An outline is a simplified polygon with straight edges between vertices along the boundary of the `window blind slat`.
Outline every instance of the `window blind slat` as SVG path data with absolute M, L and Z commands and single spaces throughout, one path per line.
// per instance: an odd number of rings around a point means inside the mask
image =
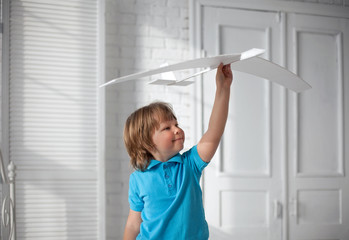
M 98 41 L 97 30 L 98 0 L 11 0 L 10 5 L 10 103 L 10 158 L 17 166 L 16 200 L 17 239 L 47 239 L 98 239 L 98 203 L 97 194 L 98 190 L 97 159 L 98 142 L 97 75 L 97 45 Z

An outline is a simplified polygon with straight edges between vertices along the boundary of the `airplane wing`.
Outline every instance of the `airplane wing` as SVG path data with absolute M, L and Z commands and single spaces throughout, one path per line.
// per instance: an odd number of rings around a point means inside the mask
M 246 73 L 263 78 L 268 80 L 279 84 L 287 88 L 296 92 L 301 92 L 311 88 L 309 84 L 298 76 L 277 64 L 259 57 L 253 57 L 240 61 L 236 61 L 231 64 L 231 69 L 237 71 Z M 191 78 L 204 73 L 213 69 L 210 68 L 203 71 L 197 73 L 181 80 L 170 80 L 157 80 L 150 82 L 151 84 L 166 85 L 170 86 L 173 85 L 185 86 L 194 82 L 192 81 L 185 81 Z
M 234 62 L 231 66 L 232 70 L 234 70 L 254 75 L 271 81 L 279 84 L 287 88 L 296 92 L 301 92 L 309 89 L 312 87 L 308 83 L 298 76 L 285 68 L 284 68 L 279 65 L 272 62 L 259 57 L 254 57 L 242 61 Z
M 100 87 L 104 87 L 109 85 L 123 82 L 131 80 L 135 80 L 140 78 L 162 73 L 171 71 L 175 71 L 188 69 L 195 68 L 209 68 L 214 69 L 218 67 L 220 63 L 223 63 L 224 65 L 238 61 L 254 57 L 263 54 L 265 50 L 253 48 L 240 54 L 233 54 L 221 55 L 213 57 L 202 58 L 190 60 L 171 65 L 165 66 L 155 69 L 125 76 L 111 80 L 110 81 L 99 86 Z
M 167 79 L 160 79 L 150 82 L 152 84 L 186 86 L 194 82 L 186 80 L 212 70 L 218 67 L 220 63 L 227 64 L 231 64 L 232 71 L 234 70 L 250 74 L 272 81 L 296 92 L 300 92 L 311 88 L 310 85 L 298 76 L 279 65 L 265 59 L 256 57 L 264 53 L 264 49 L 258 49 L 254 48 L 239 54 L 235 54 L 221 55 L 213 57 L 202 58 L 190 60 L 171 65 L 165 66 L 155 69 L 143 72 L 133 74 L 114 79 L 99 86 L 104 87 L 109 85 L 137 79 L 157 74 L 194 68 L 206 68 L 206 69 L 181 80 Z

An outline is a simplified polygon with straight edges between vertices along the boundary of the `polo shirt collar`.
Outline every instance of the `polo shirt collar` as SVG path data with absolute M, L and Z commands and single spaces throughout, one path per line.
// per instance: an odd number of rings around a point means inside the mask
M 183 163 L 180 153 L 178 153 L 167 161 L 166 162 L 162 162 L 154 159 L 151 160 L 149 166 L 148 164 L 147 170 L 148 170 L 158 165 L 158 164 L 165 163 L 174 162 Z

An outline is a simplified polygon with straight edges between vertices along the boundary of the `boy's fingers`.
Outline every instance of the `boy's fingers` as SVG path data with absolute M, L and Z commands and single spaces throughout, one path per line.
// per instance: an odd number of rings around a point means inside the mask
M 229 75 L 231 71 L 230 66 L 230 64 L 226 65 L 224 65 L 222 69 L 222 70 L 224 74 L 225 75 Z
M 223 67 L 223 72 L 226 73 L 227 71 L 227 66 L 225 64 Z
M 223 67 L 223 63 L 220 63 L 220 65 L 218 67 L 219 70 L 222 70 L 224 66 Z

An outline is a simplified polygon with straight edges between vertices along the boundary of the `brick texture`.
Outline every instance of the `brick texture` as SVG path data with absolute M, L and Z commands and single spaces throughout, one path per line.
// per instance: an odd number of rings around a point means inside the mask
M 116 77 L 158 67 L 165 62 L 174 63 L 190 58 L 189 53 L 188 24 L 188 4 L 187 0 L 106 0 L 106 80 L 110 80 Z M 129 114 L 140 107 L 156 100 L 166 101 L 172 104 L 182 127 L 188 134 L 190 119 L 190 88 L 154 86 L 146 84 L 148 79 L 114 85 L 107 88 L 106 96 L 106 182 L 107 240 L 122 239 L 123 231 L 129 208 L 127 199 L 129 175 L 132 171 L 129 162 L 129 158 L 124 146 L 122 137 L 124 123 Z M 187 133 L 186 144 L 190 144 L 190 137 Z

